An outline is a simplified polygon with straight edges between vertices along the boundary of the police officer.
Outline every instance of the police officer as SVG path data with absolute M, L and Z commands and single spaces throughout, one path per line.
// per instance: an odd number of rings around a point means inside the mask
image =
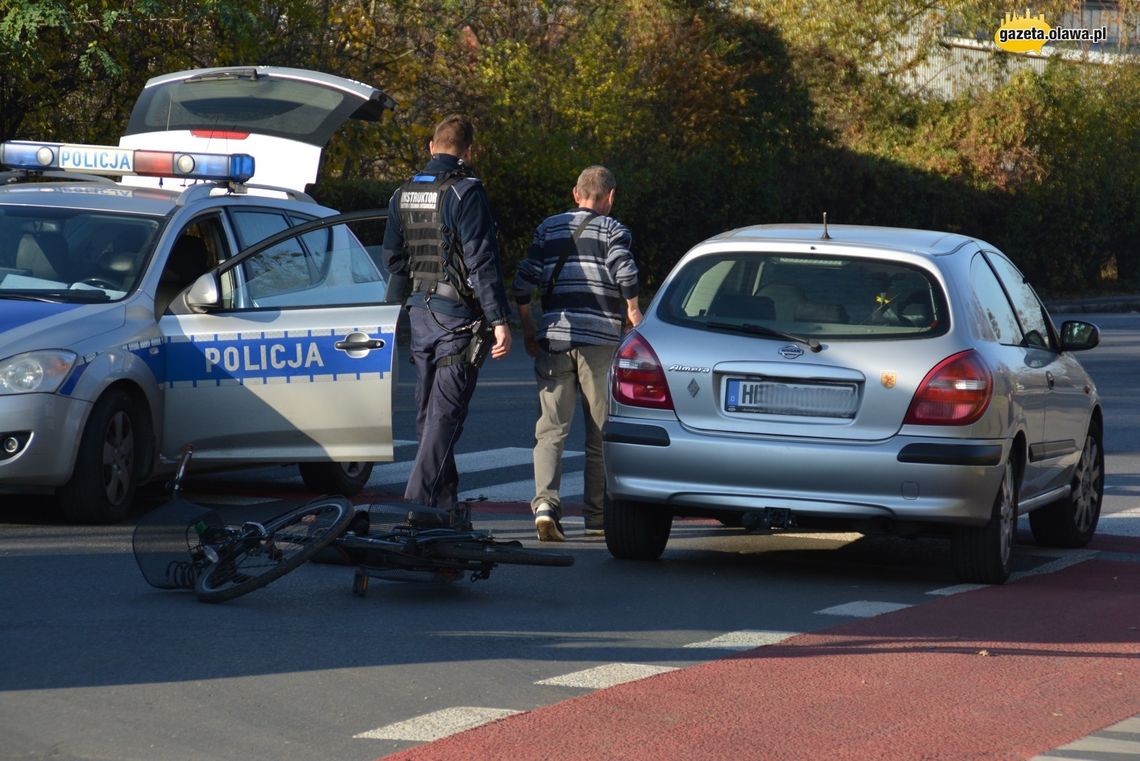
M 431 159 L 424 169 L 395 191 L 390 201 L 383 255 L 390 276 L 389 299 L 408 297 L 411 355 L 416 371 L 417 434 L 419 446 L 405 492 L 406 500 L 455 511 L 458 507 L 458 477 L 453 450 L 462 432 L 479 371 L 487 350 L 494 359 L 504 358 L 510 350 L 509 305 L 503 281 L 494 222 L 484 187 L 467 166 L 473 139 L 473 125 L 461 116 L 449 116 L 437 125 L 429 145 Z

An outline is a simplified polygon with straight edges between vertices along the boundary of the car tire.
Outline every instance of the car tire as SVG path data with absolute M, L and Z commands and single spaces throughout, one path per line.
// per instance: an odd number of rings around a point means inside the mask
M 1028 514 L 1034 540 L 1040 545 L 1053 547 L 1076 548 L 1086 546 L 1095 533 L 1101 509 L 1104 485 L 1104 459 L 1102 433 L 1099 424 L 1090 425 L 1079 462 L 1074 470 L 1070 495 Z
M 90 414 L 82 434 L 71 478 L 59 489 L 57 496 L 64 518 L 70 522 L 92 524 L 108 524 L 120 522 L 127 517 L 132 506 L 139 479 L 138 467 L 142 458 L 141 415 L 138 406 L 125 391 L 115 389 L 108 392 L 97 401 Z
M 1011 573 L 1014 546 L 1016 541 L 1018 484 L 1016 469 L 1011 458 L 1006 462 L 1001 481 L 994 499 L 990 519 L 985 525 L 976 527 L 956 527 L 952 539 L 952 552 L 955 574 L 960 581 L 969 583 L 998 584 L 1005 582 Z
M 609 551 L 613 557 L 621 559 L 644 560 L 656 560 L 662 555 L 671 531 L 672 516 L 667 507 L 638 502 L 606 498 L 604 518 L 605 540 Z
M 298 464 L 301 477 L 307 489 L 320 494 L 336 494 L 348 497 L 358 494 L 366 485 L 371 475 L 374 463 L 368 462 L 310 462 Z

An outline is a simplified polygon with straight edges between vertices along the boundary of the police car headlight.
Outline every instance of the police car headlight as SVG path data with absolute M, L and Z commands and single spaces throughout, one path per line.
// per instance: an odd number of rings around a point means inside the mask
M 53 393 L 59 388 L 74 366 L 77 356 L 72 352 L 60 350 L 49 350 L 25 353 L 0 361 L 0 394 L 12 394 L 38 392 L 45 393 Z

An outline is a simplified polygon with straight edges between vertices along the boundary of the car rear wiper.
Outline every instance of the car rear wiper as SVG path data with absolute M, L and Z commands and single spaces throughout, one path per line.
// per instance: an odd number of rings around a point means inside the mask
M 823 346 L 814 338 L 800 336 L 777 330 L 761 325 L 750 323 L 730 323 L 715 321 L 705 323 L 708 327 L 727 330 L 741 331 L 805 344 L 813 352 L 819 352 Z

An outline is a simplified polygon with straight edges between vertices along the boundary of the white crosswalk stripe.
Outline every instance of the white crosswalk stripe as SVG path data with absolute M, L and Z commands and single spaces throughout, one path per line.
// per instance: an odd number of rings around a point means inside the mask
M 491 501 L 519 501 L 530 502 L 534 495 L 534 479 L 529 479 L 478 487 L 462 488 L 462 475 L 464 471 L 460 467 L 461 479 L 461 499 L 469 499 L 484 498 Z M 582 472 L 572 473 L 563 473 L 560 489 L 560 498 L 564 501 L 580 501 L 584 491 L 584 476 Z
M 645 664 L 613 663 L 537 681 L 535 685 L 569 686 L 590 689 L 604 689 L 615 685 L 638 680 L 664 673 L 677 670 L 677 667 Z
M 872 601 L 860 600 L 834 606 L 816 611 L 817 614 L 866 618 L 874 617 L 886 613 L 898 611 L 912 606 L 907 604 L 879 601 Z
M 530 449 L 515 447 L 509 447 L 479 452 L 457 455 L 455 459 L 461 478 L 466 474 L 506 467 L 528 464 L 532 462 L 532 454 Z M 380 486 L 406 483 L 414 461 L 410 459 L 377 465 L 369 482 L 369 486 Z
M 418 742 L 429 742 L 521 712 L 511 709 L 476 707 L 456 707 L 443 709 L 405 721 L 391 724 L 354 735 L 355 739 L 388 739 Z
M 457 454 L 456 465 L 460 475 L 460 499 L 482 498 L 493 501 L 515 501 L 530 502 L 534 494 L 534 477 L 518 480 L 510 480 L 480 485 L 471 485 L 472 475 L 521 466 L 532 466 L 532 449 L 522 447 L 506 447 L 486 451 Z M 394 443 L 398 451 L 396 462 L 377 464 L 368 483 L 369 488 L 403 487 L 406 483 L 413 464 L 415 441 L 397 439 Z M 580 501 L 584 491 L 584 479 L 582 469 L 584 452 L 568 450 L 564 452 L 564 467 L 560 495 L 564 501 Z
M 1138 507 L 1112 513 L 1101 513 L 1097 531 L 1099 535 L 1108 534 L 1130 536 L 1140 536 L 1140 507 Z

